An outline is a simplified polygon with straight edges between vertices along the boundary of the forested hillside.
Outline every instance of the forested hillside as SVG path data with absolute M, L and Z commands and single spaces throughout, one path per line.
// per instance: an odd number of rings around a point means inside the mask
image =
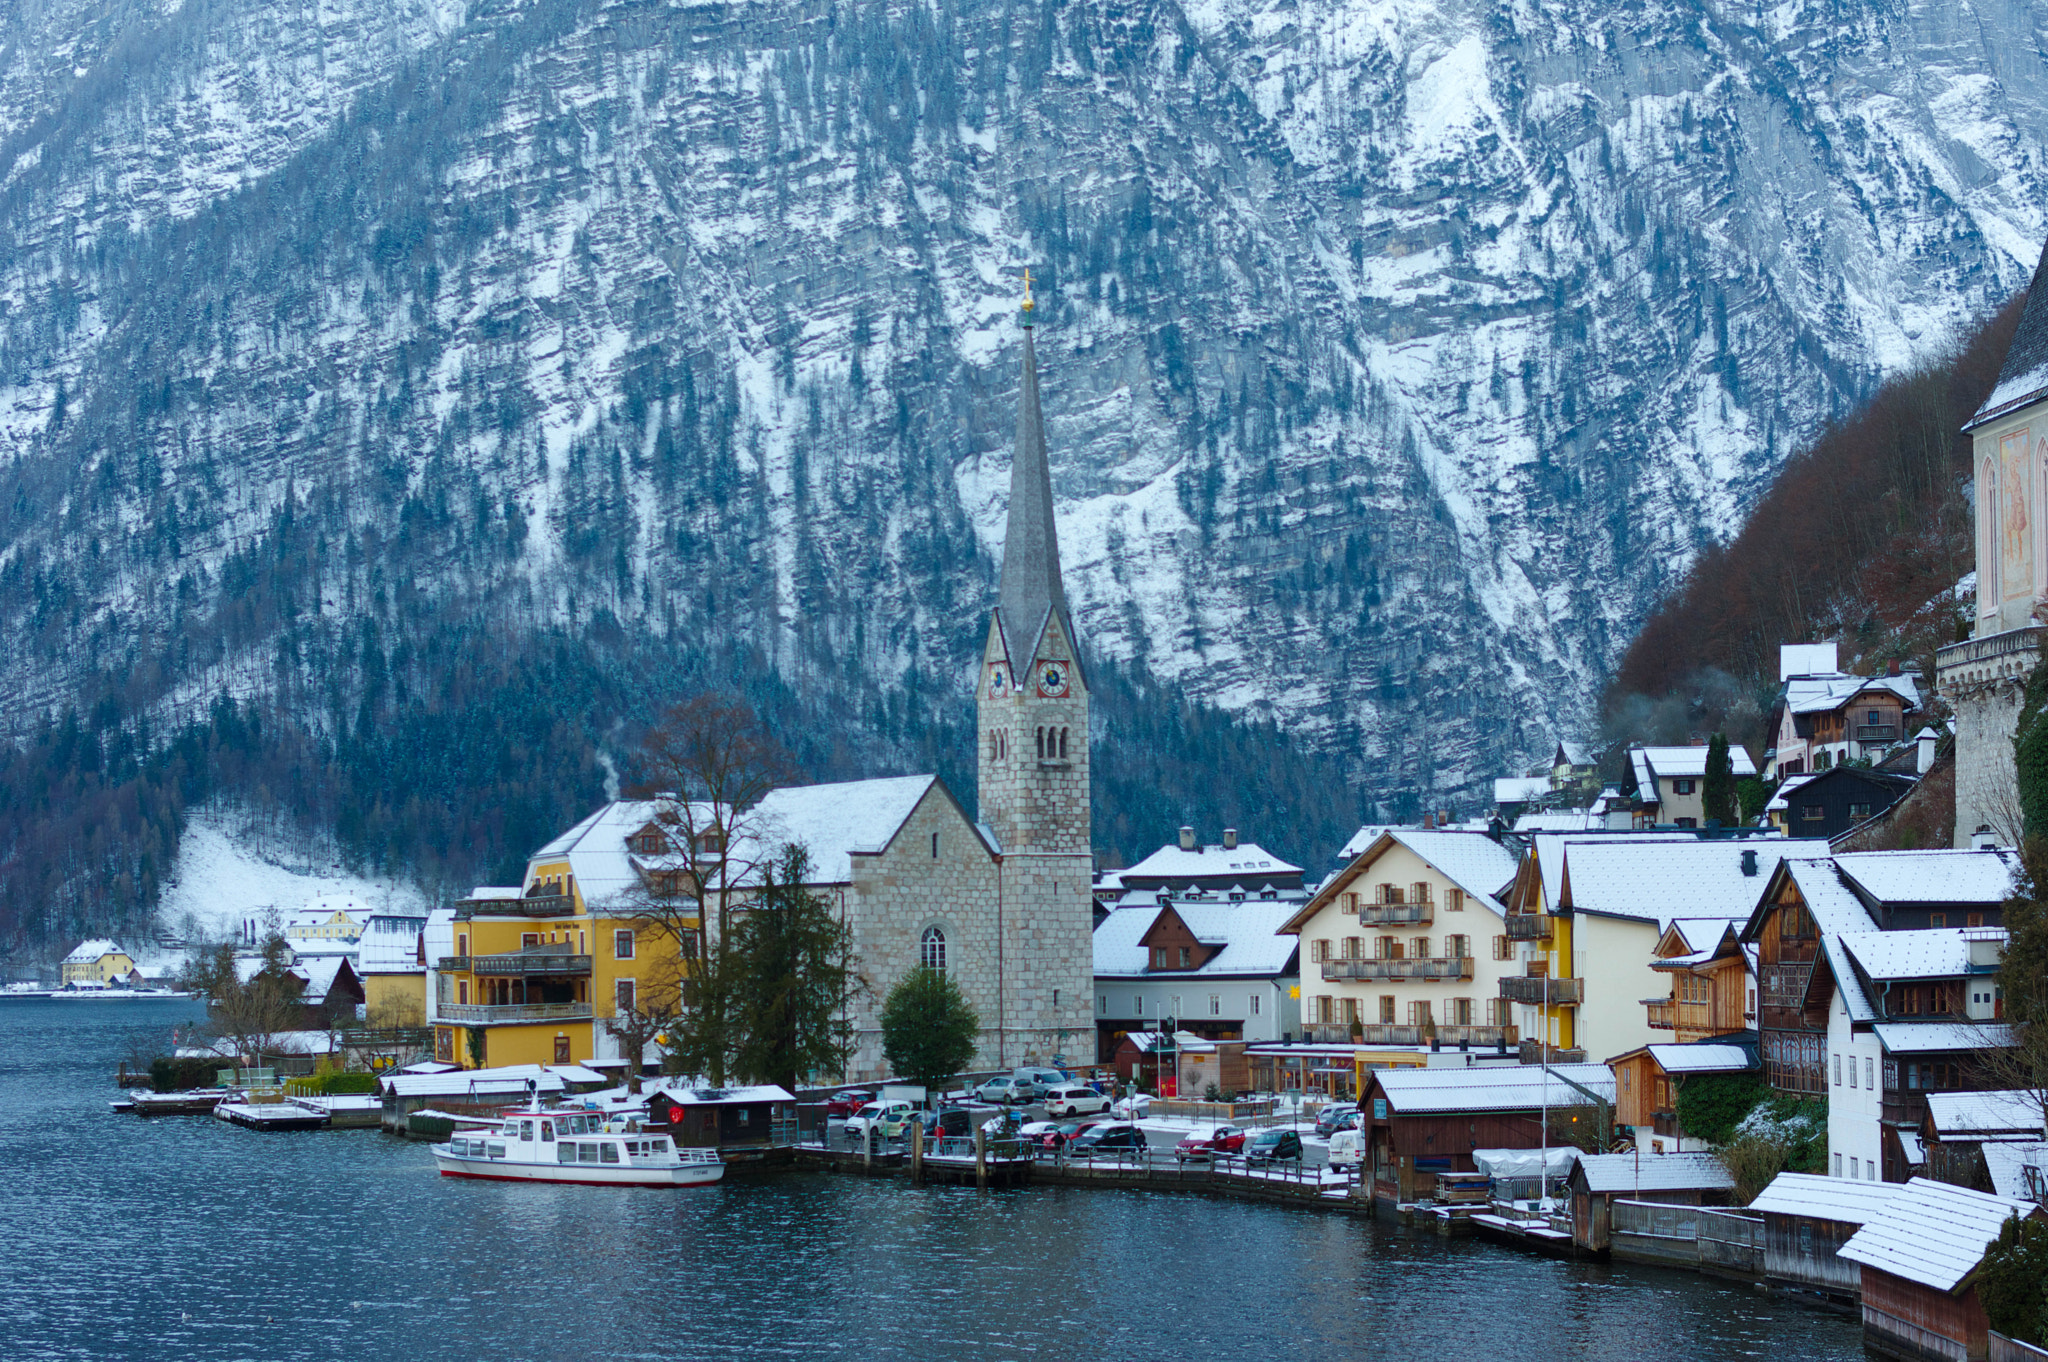
M 1966 635 L 1975 592 L 1965 581 L 1974 569 L 1971 441 L 1960 429 L 1989 393 L 2026 299 L 2023 292 L 1978 325 L 1948 355 L 1884 384 L 1866 403 L 1789 460 L 1735 537 L 1702 553 L 1677 591 L 1654 611 L 1621 662 L 1606 701 L 1612 737 L 1679 742 L 1722 727 L 1760 753 L 1781 643 L 1839 639 L 1842 666 L 1871 672 L 1893 662 L 1917 662 L 1931 683 L 1935 649 Z

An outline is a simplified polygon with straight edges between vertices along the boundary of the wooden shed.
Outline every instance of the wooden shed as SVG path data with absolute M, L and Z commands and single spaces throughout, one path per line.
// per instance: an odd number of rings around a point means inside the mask
M 1918 1178 L 1893 1189 L 1893 1198 L 1839 1249 L 1839 1257 L 1859 1264 L 1865 1348 L 1888 1358 L 1970 1361 L 1989 1356 L 1989 1325 L 1974 1284 L 1987 1247 L 2011 1216 L 2048 1218 L 2041 1207 Z
M 1376 1201 L 1392 1207 L 1433 1196 L 1437 1172 L 1479 1172 L 1471 1154 L 1477 1149 L 1532 1149 L 1566 1142 L 1561 1132 L 1573 1131 L 1585 1145 L 1595 1144 L 1611 1117 L 1615 1079 L 1603 1064 L 1558 1065 L 1389 1070 L 1370 1072 L 1362 1099 L 1368 1179 Z M 1552 1122 L 1546 1135 L 1545 1111 Z
M 1782 1172 L 1749 1207 L 1763 1216 L 1765 1231 L 1765 1278 L 1789 1289 L 1816 1294 L 1849 1305 L 1861 1298 L 1861 1264 L 1839 1257 L 1840 1248 L 1887 1205 L 1898 1188 L 1895 1184 Z
M 794 1142 L 795 1097 L 786 1089 L 774 1084 L 724 1088 L 669 1086 L 652 1088 L 647 1098 L 650 1125 L 670 1132 L 679 1147 L 729 1149 L 766 1148 L 773 1144 Z
M 1612 1207 L 1616 1200 L 1696 1206 L 1729 1204 L 1735 1181 L 1719 1158 L 1708 1153 L 1662 1154 L 1633 1152 L 1617 1154 L 1581 1155 L 1569 1177 L 1574 1240 L 1580 1249 L 1595 1253 L 1608 1251 L 1612 1243 Z

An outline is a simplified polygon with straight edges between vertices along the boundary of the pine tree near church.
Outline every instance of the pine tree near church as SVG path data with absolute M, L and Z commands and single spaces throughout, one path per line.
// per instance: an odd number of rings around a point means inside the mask
M 1715 733 L 1709 741 L 1702 791 L 1704 821 L 1710 825 L 1716 823 L 1724 827 L 1733 827 L 1737 821 L 1734 777 L 1728 739 L 1726 733 Z

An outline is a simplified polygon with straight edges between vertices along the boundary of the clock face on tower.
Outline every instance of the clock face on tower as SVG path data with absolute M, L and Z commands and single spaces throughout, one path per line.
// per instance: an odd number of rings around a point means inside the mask
M 1046 697 L 1062 697 L 1068 692 L 1068 677 L 1066 665 L 1055 661 L 1041 663 L 1039 670 L 1038 683 L 1039 694 Z
M 992 693 L 999 694 L 1005 692 L 1007 678 L 1005 666 L 997 663 L 991 670 L 990 688 Z

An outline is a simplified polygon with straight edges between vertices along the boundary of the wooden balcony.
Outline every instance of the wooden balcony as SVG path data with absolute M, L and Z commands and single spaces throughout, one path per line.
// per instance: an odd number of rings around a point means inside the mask
M 1539 940 L 1549 940 L 1552 935 L 1552 920 L 1549 914 L 1537 913 L 1533 914 L 1511 914 L 1505 918 L 1505 934 L 1512 940 L 1520 941 Z
M 1355 1036 L 1349 1022 L 1309 1023 L 1304 1026 L 1304 1039 L 1315 1044 L 1420 1045 L 1428 1043 L 1427 1034 L 1422 1026 L 1380 1023 L 1363 1023 Z M 1500 1045 L 1519 1046 L 1518 1028 L 1514 1026 L 1439 1024 L 1434 1029 L 1437 1044 L 1451 1048 L 1463 1044 L 1474 1047 L 1492 1048 Z
M 1424 903 L 1366 904 L 1361 906 L 1359 916 L 1363 925 L 1392 925 L 1429 924 L 1433 922 L 1434 903 Z
M 1586 1051 L 1582 1048 L 1563 1048 L 1555 1046 L 1545 1046 L 1540 1040 L 1522 1040 L 1520 1047 L 1521 1063 L 1525 1065 L 1547 1062 L 1553 1064 L 1586 1063 Z
M 1431 980 L 1469 980 L 1474 976 L 1475 962 L 1473 956 L 1408 959 L 1336 959 L 1319 962 L 1325 982 L 1350 981 L 1382 981 L 1408 979 Z
M 1499 996 L 1518 1003 L 1557 1006 L 1580 1005 L 1584 999 L 1583 979 L 1577 978 L 1519 977 L 1504 977 L 1499 982 Z
M 1681 1031 L 1696 1031 L 1702 1034 L 1712 1034 L 1743 1029 L 1740 1024 L 1716 1028 L 1713 1023 L 1712 1005 L 1706 1002 L 1686 1001 L 1646 1000 L 1649 1026 L 1654 1029 Z
M 1894 724 L 1859 724 L 1853 726 L 1853 740 L 1859 743 L 1888 743 L 1897 741 L 1900 733 L 1899 726 Z

